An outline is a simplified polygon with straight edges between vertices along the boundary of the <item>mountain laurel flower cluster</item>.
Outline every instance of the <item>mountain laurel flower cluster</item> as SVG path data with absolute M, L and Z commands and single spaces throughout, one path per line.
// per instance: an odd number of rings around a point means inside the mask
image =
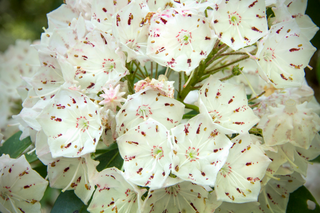
M 42 33 L 40 41 L 30 47 L 37 52 L 27 63 L 34 72 L 26 72 L 21 64 L 20 73 L 24 81 L 19 88 L 22 101 L 22 110 L 15 118 L 24 137 L 31 136 L 32 142 L 31 148 L 47 169 L 47 177 L 50 187 L 63 190 L 74 190 L 75 195 L 86 205 L 89 212 L 149 213 L 154 212 L 186 213 L 241 212 L 267 213 L 286 212 L 289 194 L 304 184 L 308 162 L 320 155 L 320 108 L 304 78 L 304 71 L 316 49 L 309 41 L 319 29 L 305 13 L 307 1 L 289 0 L 266 1 L 262 0 L 170 0 L 166 1 L 154 0 L 109 1 L 105 0 L 67 0 L 60 7 L 48 14 L 48 28 Z M 15 160 L 3 154 L 0 164 L 0 211 L 5 212 L 40 212 L 39 201 L 47 182 L 34 173 L 22 157 Z M 9 55 L 1 58 L 1 85 L 18 86 L 18 73 L 11 77 L 11 71 L 20 67 L 4 67 Z M 29 196 L 28 189 L 38 193 Z

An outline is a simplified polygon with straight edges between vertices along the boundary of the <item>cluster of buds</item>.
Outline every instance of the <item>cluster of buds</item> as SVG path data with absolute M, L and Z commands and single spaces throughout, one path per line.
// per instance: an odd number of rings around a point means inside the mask
M 50 187 L 73 191 L 88 207 L 89 212 L 256 212 L 285 212 L 290 194 L 304 183 L 308 162 L 320 155 L 320 108 L 313 97 L 313 91 L 304 81 L 304 70 L 315 50 L 310 41 L 318 29 L 305 13 L 307 1 L 229 0 L 180 0 L 158 1 L 143 0 L 121 1 L 91 0 L 79 1 L 67 0 L 65 4 L 48 14 L 48 27 L 42 35 L 40 43 L 33 45 L 38 52 L 40 65 L 33 77 L 25 78 L 28 95 L 22 97 L 23 109 L 16 117 L 21 123 L 20 128 L 26 136 L 31 130 L 35 134 L 34 143 L 37 156 L 47 167 Z M 112 145 L 116 145 L 123 160 L 122 168 L 106 168 L 98 173 L 97 149 L 106 149 Z M 266 16 L 268 7 L 273 11 L 270 18 Z

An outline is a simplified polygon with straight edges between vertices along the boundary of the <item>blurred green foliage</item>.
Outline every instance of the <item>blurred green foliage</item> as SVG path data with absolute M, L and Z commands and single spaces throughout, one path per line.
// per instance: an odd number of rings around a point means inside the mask
M 43 31 L 43 27 L 47 28 L 47 19 L 46 14 L 60 6 L 63 2 L 63 0 L 0 0 L 0 50 L 1 52 L 5 51 L 10 44 L 14 44 L 16 39 L 24 39 L 34 41 L 32 40 L 40 39 L 40 36 Z

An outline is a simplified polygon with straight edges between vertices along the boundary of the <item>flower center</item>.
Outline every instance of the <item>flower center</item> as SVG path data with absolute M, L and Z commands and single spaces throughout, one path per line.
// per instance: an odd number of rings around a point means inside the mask
M 137 194 L 135 192 L 128 188 L 125 192 L 126 197 L 123 201 L 127 202 L 124 204 L 123 204 L 122 208 L 121 206 L 118 206 L 118 208 L 121 208 L 130 209 L 133 204 L 137 201 Z
M 231 167 L 229 164 L 230 163 L 225 163 L 223 167 L 220 169 L 220 173 L 224 178 L 232 172 Z
M 272 60 L 274 60 L 276 58 L 274 54 L 274 49 L 268 47 L 266 51 L 265 51 L 263 55 L 263 59 L 267 62 L 272 62 Z
M 148 105 L 141 105 L 143 106 L 139 106 L 137 110 L 136 116 L 140 116 L 139 117 L 144 119 L 145 120 L 152 114 L 151 109 Z
M 178 34 L 176 37 L 181 46 L 184 45 L 189 45 L 187 44 L 191 43 L 192 36 L 191 32 L 186 31 L 188 30 L 183 30 L 183 28 Z
M 241 18 L 242 20 L 241 16 L 236 12 L 234 12 L 228 15 L 230 20 L 229 19 L 229 24 L 232 24 L 233 26 L 238 25 L 241 23 Z
M 85 116 L 79 116 L 81 117 L 77 118 L 76 124 L 76 128 L 80 128 L 80 131 L 85 132 L 87 129 L 88 131 L 89 126 L 89 122 L 86 118 Z
M 158 158 L 159 160 L 164 156 L 162 147 L 157 146 L 153 146 L 153 148 L 151 150 L 151 154 L 155 159 Z
M 190 162 L 200 159 L 198 158 L 199 154 L 199 149 L 197 149 L 193 147 L 189 147 L 186 151 L 186 155 L 185 155 L 188 160 L 189 158 Z
M 115 63 L 111 61 L 113 61 L 113 60 L 112 58 L 110 62 L 110 59 L 106 60 L 108 59 L 104 59 L 104 63 L 103 61 L 102 66 L 104 69 L 104 73 L 105 73 L 109 74 L 108 73 L 113 71 L 115 68 Z
M 165 188 L 165 192 L 170 195 L 173 195 L 175 197 L 179 194 L 180 190 L 180 185 L 178 184 L 173 186 L 167 187 Z
M 288 113 L 288 114 L 292 114 L 296 112 L 297 112 L 296 103 L 296 101 L 292 99 L 288 99 L 290 100 L 285 101 L 285 107 L 284 111 Z

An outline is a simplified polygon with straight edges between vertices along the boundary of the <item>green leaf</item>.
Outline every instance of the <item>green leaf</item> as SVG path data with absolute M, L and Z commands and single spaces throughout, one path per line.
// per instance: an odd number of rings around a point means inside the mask
M 113 167 L 113 166 L 119 168 L 117 169 L 121 169 L 123 162 L 123 160 L 120 155 L 118 149 L 114 149 L 114 150 L 109 151 L 101 155 L 94 159 L 100 161 L 99 166 L 98 164 L 97 169 L 99 172 L 106 168 Z
M 35 152 L 36 151 L 32 152 L 31 154 L 26 153 L 25 156 L 28 162 L 31 163 L 36 162 L 34 161 L 38 160 L 38 158 Z
M 297 190 L 290 194 L 289 200 L 287 208 L 287 213 L 313 213 L 320 212 L 320 207 L 319 205 L 313 196 L 310 192 L 305 186 L 301 186 L 301 187 L 297 189 Z M 308 209 L 307 201 L 309 200 L 313 201 L 316 205 L 315 209 L 313 210 Z
M 3 145 L 0 148 L 0 156 L 3 154 L 9 154 L 11 158 L 15 158 L 19 157 L 22 153 L 24 151 L 32 144 L 30 137 L 28 137 L 20 141 L 20 136 L 22 133 L 23 132 L 19 131 L 5 141 Z
M 309 162 L 316 163 L 320 163 L 320 154 L 319 156 Z
M 34 168 L 33 166 L 33 170 L 34 170 L 40 174 L 43 178 L 46 178 L 47 174 L 47 166 L 45 165 L 40 161 L 39 160 L 39 164 L 37 164 Z
M 93 154 L 99 155 L 97 154 L 102 154 L 107 152 L 118 148 L 118 147 L 116 142 L 113 143 L 108 147 L 105 149 L 101 149 L 95 150 L 97 151 Z
M 190 119 L 200 113 L 195 110 L 193 110 L 183 115 L 183 119 Z
M 75 195 L 73 190 L 68 190 L 70 191 L 61 192 L 56 201 L 51 211 L 51 213 L 87 213 L 87 206 Z

